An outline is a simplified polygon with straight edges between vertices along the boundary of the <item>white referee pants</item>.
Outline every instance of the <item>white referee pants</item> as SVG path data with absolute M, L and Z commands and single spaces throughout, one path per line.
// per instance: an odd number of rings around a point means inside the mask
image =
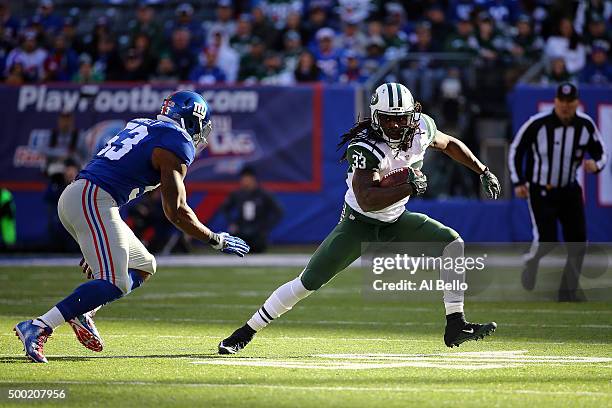
M 154 257 L 145 247 L 121 218 L 117 204 L 110 194 L 88 180 L 80 179 L 70 184 L 61 195 L 58 205 L 58 212 L 61 222 L 67 230 L 78 243 L 86 261 L 92 270 L 96 279 L 104 279 L 116 286 L 125 294 L 129 293 L 133 284 L 128 272 L 129 267 L 152 274 L 156 272 L 156 261 Z

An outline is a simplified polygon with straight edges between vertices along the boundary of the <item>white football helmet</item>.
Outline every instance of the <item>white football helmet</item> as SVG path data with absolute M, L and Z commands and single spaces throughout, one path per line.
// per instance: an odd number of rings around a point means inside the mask
M 415 101 L 410 91 L 404 85 L 397 83 L 386 83 L 379 86 L 372 95 L 370 103 L 372 128 L 380 132 L 383 139 L 390 147 L 395 148 L 402 146 L 410 147 L 420 119 L 421 107 L 419 103 Z M 401 129 L 400 136 L 392 137 L 392 133 L 391 129 L 385 129 L 384 123 L 381 126 L 381 115 L 394 116 L 406 116 L 405 120 L 401 121 Z M 394 134 L 399 132 L 393 131 Z

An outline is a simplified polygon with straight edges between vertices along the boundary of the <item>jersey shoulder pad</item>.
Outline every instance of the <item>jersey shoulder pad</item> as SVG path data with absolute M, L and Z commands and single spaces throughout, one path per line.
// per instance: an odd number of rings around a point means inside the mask
M 185 134 L 180 130 L 170 126 L 160 126 L 155 129 L 157 136 L 157 146 L 173 153 L 182 161 L 189 166 L 195 158 L 195 148 L 191 140 L 187 138 Z
M 437 131 L 437 128 L 434 120 L 429 115 L 422 113 L 420 121 L 421 121 L 420 127 L 425 133 L 426 145 L 428 146 L 433 140 Z
M 376 143 L 366 138 L 359 138 L 350 142 L 346 153 L 346 157 L 353 169 L 358 168 L 358 169 L 379 170 L 381 164 L 384 158 L 385 154 L 382 149 L 376 145 Z

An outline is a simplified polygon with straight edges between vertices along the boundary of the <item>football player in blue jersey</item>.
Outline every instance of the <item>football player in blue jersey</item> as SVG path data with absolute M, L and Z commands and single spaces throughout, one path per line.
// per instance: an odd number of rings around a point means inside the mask
M 42 348 L 54 329 L 65 322 L 70 324 L 83 346 L 95 351 L 102 351 L 103 343 L 91 317 L 94 310 L 105 304 L 120 298 L 142 285 L 156 270 L 156 262 L 154 258 L 120 217 L 119 207 L 150 190 L 160 187 L 165 215 L 177 228 L 223 252 L 243 257 L 249 252 L 249 246 L 242 240 L 224 232 L 214 233 L 198 220 L 193 210 L 187 205 L 184 181 L 188 166 L 193 162 L 197 149 L 205 147 L 212 127 L 210 110 L 205 100 L 197 93 L 190 91 L 179 91 L 166 96 L 157 119 L 134 119 L 106 144 L 63 192 L 58 203 L 58 212 L 63 225 L 79 244 L 86 264 L 84 268 L 91 271 L 93 279 L 77 287 L 74 292 L 38 318 L 18 323 L 14 329 L 24 346 L 26 354 L 34 362 L 48 362 Z

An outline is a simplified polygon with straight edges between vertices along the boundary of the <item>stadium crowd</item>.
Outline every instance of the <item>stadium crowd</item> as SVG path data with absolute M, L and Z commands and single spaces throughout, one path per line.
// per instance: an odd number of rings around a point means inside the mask
M 449 52 L 470 55 L 477 66 L 507 72 L 513 81 L 537 61 L 546 61 L 546 67 L 539 81 L 549 84 L 567 80 L 593 84 L 612 83 L 611 40 L 612 2 L 608 0 L 557 1 L 549 0 L 415 0 L 400 2 L 376 0 L 204 0 L 195 2 L 115 0 L 61 1 L 44 0 L 24 2 L 0 2 L 0 75 L 5 83 L 14 85 L 48 81 L 71 81 L 77 83 L 96 83 L 106 81 L 149 81 L 153 82 L 192 81 L 202 84 L 233 83 L 292 84 L 298 82 L 362 83 L 386 62 L 413 53 Z

